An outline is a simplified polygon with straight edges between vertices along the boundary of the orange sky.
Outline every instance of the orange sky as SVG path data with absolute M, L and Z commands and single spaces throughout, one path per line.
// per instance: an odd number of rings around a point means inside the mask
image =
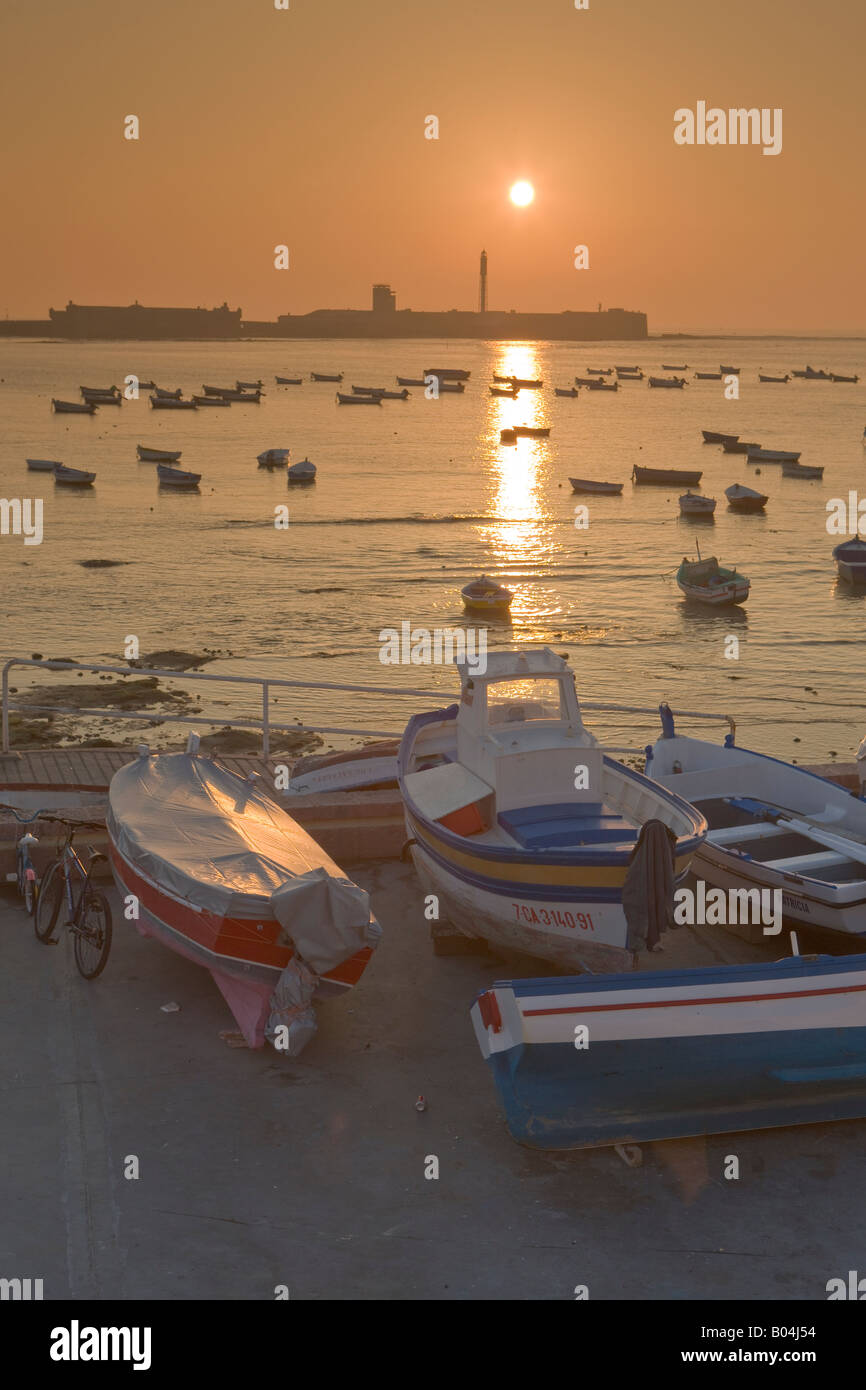
M 618 306 L 647 311 L 651 331 L 866 333 L 864 128 L 866 124 L 866 7 L 857 0 L 592 0 L 584 13 L 565 0 L 296 0 L 285 13 L 266 0 L 154 0 L 139 6 L 108 0 L 6 0 L 0 23 L 3 217 L 0 227 L 0 315 L 38 317 L 66 302 L 214 305 L 226 299 L 251 319 L 324 307 L 368 307 L 371 282 L 389 280 L 402 308 L 476 308 L 479 249 L 489 251 L 490 307 L 545 310 Z M 784 108 L 784 148 L 774 159 L 754 147 L 677 147 L 672 113 L 700 100 L 710 105 Z M 506 191 L 518 176 L 535 183 L 533 207 L 515 210 Z M 123 117 L 140 116 L 140 141 L 123 140 Z M 589 245 L 590 270 L 573 270 L 573 246 Z M 273 247 L 289 244 L 291 269 L 273 269 Z M 440 140 L 424 139 L 424 117 L 440 117 Z

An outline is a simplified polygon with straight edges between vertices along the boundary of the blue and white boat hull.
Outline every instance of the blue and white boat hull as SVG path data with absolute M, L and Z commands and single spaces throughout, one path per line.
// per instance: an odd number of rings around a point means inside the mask
M 866 1117 L 866 956 L 793 958 L 776 963 L 669 972 L 500 982 L 479 996 L 470 1012 L 481 1052 L 494 1074 L 511 1136 L 540 1149 L 582 1148 Z

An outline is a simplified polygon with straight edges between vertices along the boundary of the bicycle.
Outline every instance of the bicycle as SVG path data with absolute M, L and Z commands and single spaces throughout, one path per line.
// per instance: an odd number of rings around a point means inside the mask
M 31 916 L 35 915 L 39 889 L 39 880 L 30 856 L 30 847 L 39 843 L 38 839 L 28 829 L 16 843 L 16 882 L 19 895 L 23 897 L 26 911 Z M 38 811 L 26 816 L 20 815 L 15 807 L 0 805 L 0 810 L 11 811 L 15 818 L 20 824 L 27 825 L 39 819 L 47 819 L 45 813 Z
M 65 838 L 56 858 L 48 865 L 42 878 L 34 922 L 36 937 L 45 944 L 54 944 L 54 933 L 61 907 L 65 900 L 68 915 L 64 925 L 73 935 L 74 958 L 79 972 L 86 980 L 94 979 L 103 971 L 110 951 L 112 936 L 112 922 L 110 906 L 104 894 L 92 886 L 91 879 L 94 867 L 98 862 L 107 860 L 105 855 L 90 848 L 88 865 L 84 864 L 72 843 L 77 831 L 86 828 L 103 829 L 97 822 L 71 822 L 59 817 L 50 817 L 66 827 Z M 73 876 L 82 882 L 76 899 L 73 889 Z

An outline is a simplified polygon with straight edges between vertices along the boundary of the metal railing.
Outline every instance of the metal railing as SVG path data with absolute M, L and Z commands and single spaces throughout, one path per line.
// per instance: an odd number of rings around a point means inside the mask
M 442 691 L 391 686 L 372 686 L 275 678 L 228 675 L 167 669 L 16 658 L 11 658 L 2 667 L 2 753 L 10 752 L 10 712 L 40 714 L 73 714 L 77 717 L 95 717 L 103 719 L 127 719 L 151 724 L 176 723 L 259 730 L 262 737 L 262 756 L 265 761 L 270 757 L 271 732 L 319 733 L 378 738 L 400 738 L 402 730 L 366 729 L 278 722 L 270 717 L 270 693 L 272 689 L 298 689 L 419 698 L 441 702 L 448 699 Z M 88 671 L 126 676 L 163 677 L 184 681 L 213 682 L 260 688 L 261 719 L 226 718 L 201 711 L 194 715 L 166 712 L 116 710 L 112 708 L 83 708 L 76 705 L 36 705 L 27 700 L 13 700 L 9 687 L 9 671 L 15 668 L 37 668 L 61 671 Z M 580 709 L 586 711 L 648 715 L 658 719 L 658 706 L 641 707 L 599 702 L 580 702 Z M 735 721 L 729 715 L 672 709 L 673 716 L 727 723 L 733 736 L 736 731 Z M 608 752 L 641 754 L 645 749 L 604 744 Z

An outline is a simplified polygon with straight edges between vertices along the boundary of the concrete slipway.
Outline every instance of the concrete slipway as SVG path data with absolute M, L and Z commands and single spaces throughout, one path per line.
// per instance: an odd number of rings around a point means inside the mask
M 577 1285 L 588 1285 L 590 1299 L 826 1299 L 826 1280 L 865 1266 L 866 1122 L 810 1127 L 646 1146 L 642 1167 L 629 1168 L 611 1150 L 548 1156 L 520 1148 L 508 1136 L 467 1016 L 474 994 L 494 979 L 537 971 L 479 956 L 434 956 L 413 871 L 396 862 L 354 868 L 386 931 L 380 951 L 354 994 L 319 1010 L 320 1032 L 301 1059 L 231 1048 L 218 1035 L 234 1023 L 208 974 L 135 933 L 112 892 L 116 939 L 105 975 L 91 985 L 77 977 L 67 943 L 40 946 L 22 909 L 8 893 L 0 898 L 0 1084 L 3 1093 L 0 1277 L 43 1278 L 45 1299 L 273 1299 L 276 1285 L 288 1285 L 291 1299 L 571 1300 Z M 652 963 L 703 963 L 783 954 L 783 939 L 755 948 L 723 932 L 684 929 Z M 725 1180 L 724 1159 L 739 1155 L 740 1180 Z M 439 1157 L 439 1180 L 424 1179 L 427 1155 Z M 139 1159 L 139 1179 L 123 1177 L 129 1155 Z M 428 1100 L 426 1113 L 414 1109 L 419 1092 Z

